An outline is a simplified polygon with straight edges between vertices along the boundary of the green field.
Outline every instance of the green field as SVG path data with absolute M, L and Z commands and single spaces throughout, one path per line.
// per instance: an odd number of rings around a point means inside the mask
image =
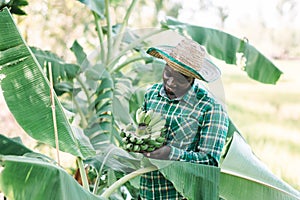
M 228 66 L 220 63 L 223 74 L 222 80 L 225 92 L 225 100 L 229 114 L 240 131 L 252 148 L 257 157 L 263 161 L 275 175 L 281 178 L 300 191 L 300 172 L 299 168 L 300 164 L 300 127 L 299 123 L 300 119 L 300 82 L 299 75 L 300 71 L 299 60 L 291 61 L 273 61 L 283 73 L 276 85 L 263 84 L 251 79 L 242 71 L 235 66 Z

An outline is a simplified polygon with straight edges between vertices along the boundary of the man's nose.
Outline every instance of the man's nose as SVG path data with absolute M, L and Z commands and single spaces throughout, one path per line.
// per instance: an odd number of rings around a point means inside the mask
M 169 77 L 167 81 L 167 84 L 170 85 L 175 85 L 175 81 L 173 77 Z

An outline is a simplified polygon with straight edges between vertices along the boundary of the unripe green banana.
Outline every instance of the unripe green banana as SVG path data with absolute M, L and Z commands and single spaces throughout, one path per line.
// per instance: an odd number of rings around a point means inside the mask
M 128 144 L 128 139 L 129 138 L 125 137 L 123 139 L 122 137 L 122 142 L 126 144 Z
M 135 115 L 136 121 L 137 123 L 140 117 L 141 111 L 142 113 L 142 108 L 141 107 L 137 109 Z
M 143 144 L 143 139 L 139 138 L 137 138 L 136 143 L 137 144 Z
M 139 108 L 136 112 L 136 120 L 137 124 L 139 124 L 144 123 L 144 120 L 146 115 L 146 111 L 143 111 L 142 108 Z
M 146 133 L 144 134 L 150 134 L 152 132 L 152 128 L 149 124 L 146 128 Z
M 159 147 L 162 146 L 163 143 L 159 142 L 158 142 L 155 140 L 151 140 L 147 143 L 155 147 Z
M 133 148 L 133 144 L 130 143 L 125 146 L 126 150 L 127 150 L 131 151 Z
M 144 151 L 148 149 L 149 145 L 147 144 L 143 144 L 141 145 L 140 146 L 141 150 Z
M 166 126 L 165 128 L 164 126 L 161 130 L 161 133 L 164 134 L 167 130 Z
M 161 120 L 163 119 L 161 115 L 158 113 L 154 112 L 152 115 L 151 121 L 149 122 L 148 126 L 152 127 L 153 126 Z
M 155 139 L 161 136 L 162 134 L 160 130 L 159 131 L 153 132 L 151 134 L 151 138 L 154 139 Z
M 136 145 L 138 144 L 134 145 L 133 144 L 133 149 L 131 149 L 135 152 L 141 151 L 140 150 L 140 145 Z
M 155 113 L 153 110 L 143 111 L 140 107 L 136 112 L 136 122 L 138 123 L 138 127 L 133 124 L 129 124 L 125 129 L 125 132 L 122 128 L 120 135 L 124 144 L 123 147 L 126 150 L 134 152 L 138 152 L 145 151 L 150 152 L 160 147 L 164 144 L 165 140 L 164 133 L 166 130 L 165 125 L 166 121 L 159 113 Z
M 165 142 L 165 138 L 160 136 L 161 137 L 156 138 L 155 140 L 160 143 L 164 143 Z
M 135 143 L 137 139 L 136 137 L 132 135 L 129 139 L 131 143 Z
M 167 120 L 163 119 L 161 120 L 152 126 L 151 132 L 152 131 L 153 132 L 160 131 L 164 128 L 166 121 Z
M 154 112 L 153 110 L 148 110 L 146 113 L 144 120 L 144 123 L 147 125 L 150 123 L 152 116 Z
M 146 149 L 147 152 L 151 152 L 155 150 L 157 148 L 153 147 L 150 147 Z
M 120 135 L 122 138 L 126 137 L 126 133 L 122 130 L 120 134 Z
M 138 136 L 145 142 L 143 143 L 147 143 L 151 138 L 151 135 L 142 135 L 144 136 Z

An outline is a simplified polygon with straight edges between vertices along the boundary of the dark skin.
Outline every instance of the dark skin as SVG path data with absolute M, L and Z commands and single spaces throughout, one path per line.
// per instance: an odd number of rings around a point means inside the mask
M 194 82 L 194 78 L 188 77 L 175 70 L 171 68 L 167 63 L 164 69 L 162 77 L 163 77 L 163 83 L 165 91 L 169 99 L 174 99 L 182 96 L 190 89 Z M 149 157 L 147 158 L 160 159 L 167 160 L 169 156 L 171 150 L 170 146 L 165 145 L 149 153 L 144 153 L 144 156 Z
M 183 96 L 191 87 L 194 81 L 194 78 L 188 77 L 170 67 L 171 66 L 166 65 L 163 72 L 163 78 L 164 88 L 168 97 L 171 99 L 172 99 Z

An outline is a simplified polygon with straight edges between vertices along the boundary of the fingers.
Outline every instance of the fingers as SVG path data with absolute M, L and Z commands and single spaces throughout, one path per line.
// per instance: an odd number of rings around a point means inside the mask
M 172 149 L 168 146 L 164 146 L 160 148 L 151 152 L 143 153 L 144 156 L 149 158 L 160 159 L 167 160 L 169 156 L 170 152 L 170 149 Z

